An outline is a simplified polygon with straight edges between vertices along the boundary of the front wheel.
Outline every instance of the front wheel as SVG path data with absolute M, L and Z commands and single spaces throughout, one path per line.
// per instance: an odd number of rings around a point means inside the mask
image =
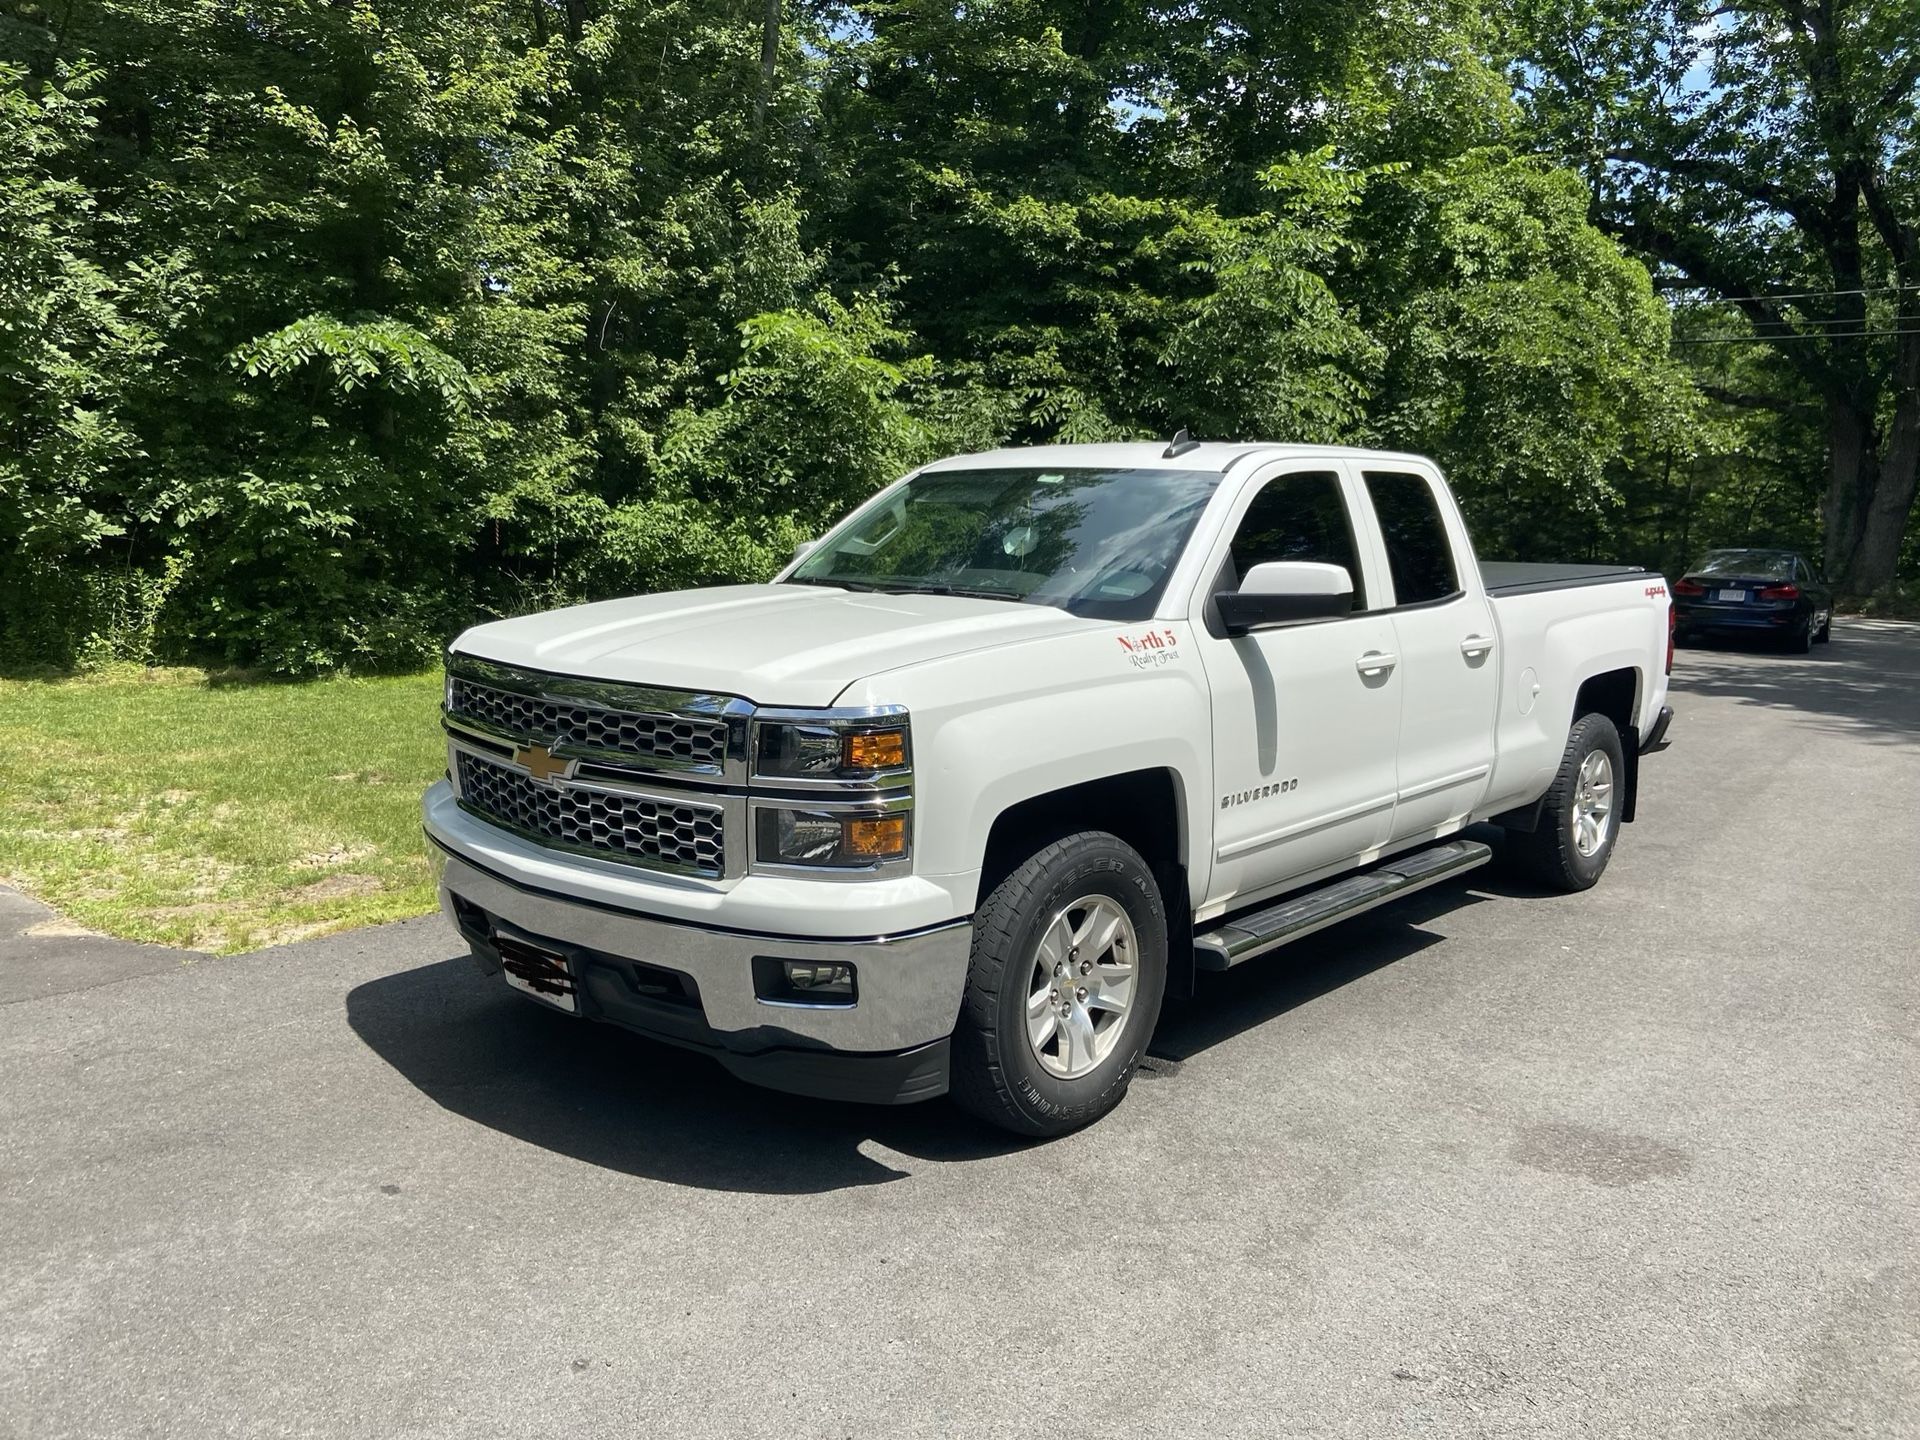
M 1084 1126 L 1106 1114 L 1121 1101 L 1156 1024 L 1165 989 L 1168 944 L 1164 902 L 1152 870 L 1131 846 L 1105 832 L 1082 832 L 1041 848 L 997 885 L 977 911 L 967 989 L 953 1041 L 950 1091 L 957 1104 L 995 1125 L 1028 1136 L 1055 1136 Z
M 1572 727 L 1558 772 L 1545 798 L 1535 831 L 1510 835 L 1514 856 L 1535 879 L 1553 888 L 1571 893 L 1591 887 L 1605 870 L 1618 834 L 1625 765 L 1620 736 L 1612 721 L 1601 714 L 1581 716 Z

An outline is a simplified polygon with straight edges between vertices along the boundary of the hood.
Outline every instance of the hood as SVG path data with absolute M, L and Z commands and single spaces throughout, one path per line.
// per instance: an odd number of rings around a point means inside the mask
M 753 584 L 612 600 L 495 622 L 468 630 L 453 645 L 458 652 L 507 664 L 567 675 L 740 696 L 761 704 L 828 705 L 853 681 L 884 671 L 954 655 L 1083 629 L 1093 623 L 1052 607 L 955 596 L 858 593 L 811 586 Z

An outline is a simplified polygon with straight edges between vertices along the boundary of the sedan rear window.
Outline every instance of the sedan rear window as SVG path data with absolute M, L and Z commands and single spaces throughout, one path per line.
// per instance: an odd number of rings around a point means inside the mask
M 1735 549 L 1710 552 L 1692 573 L 1699 575 L 1719 575 L 1788 580 L 1794 578 L 1794 555 L 1783 552 Z

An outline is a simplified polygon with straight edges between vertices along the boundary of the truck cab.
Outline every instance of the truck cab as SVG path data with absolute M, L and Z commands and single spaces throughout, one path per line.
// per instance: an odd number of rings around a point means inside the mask
M 1088 1123 L 1120 1101 L 1169 990 L 1489 859 L 1490 847 L 1459 835 L 1475 821 L 1497 820 L 1520 862 L 1561 889 L 1594 884 L 1634 808 L 1640 757 L 1664 738 L 1671 624 L 1664 580 L 1627 566 L 1482 566 L 1444 476 L 1422 456 L 1324 447 L 1174 443 L 1008 449 L 926 465 L 857 508 L 771 582 L 617 600 L 482 625 L 459 636 L 447 655 L 448 778 L 427 793 L 424 820 L 446 910 L 487 973 L 544 1005 L 705 1051 L 742 1077 L 805 1093 L 895 1103 L 950 1093 L 970 1111 L 1023 1134 L 1054 1134 Z

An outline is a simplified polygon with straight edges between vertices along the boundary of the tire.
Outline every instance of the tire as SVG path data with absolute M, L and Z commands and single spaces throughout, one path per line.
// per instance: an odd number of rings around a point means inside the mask
M 1153 1032 L 1165 992 L 1168 944 L 1164 902 L 1152 870 L 1135 850 L 1110 833 L 1082 831 L 1045 846 L 999 883 L 976 912 L 967 987 L 952 1042 L 949 1088 L 955 1103 L 975 1116 L 1017 1134 L 1042 1138 L 1065 1134 L 1098 1120 L 1121 1101 Z M 1096 955 L 1081 954 L 1072 941 L 1093 946 L 1109 928 L 1115 937 Z M 1047 963 L 1073 967 L 1070 995 Z M 1119 1010 L 1099 1004 L 1102 997 L 1125 1003 Z
M 1569 893 L 1589 889 L 1603 874 L 1618 837 L 1625 766 L 1620 736 L 1612 721 L 1601 714 L 1581 716 L 1572 727 L 1560 767 L 1547 794 L 1535 830 L 1530 833 L 1509 832 L 1511 856 L 1525 873 L 1549 888 Z M 1593 814 L 1591 801 L 1583 805 L 1584 778 L 1595 780 L 1604 768 L 1606 812 L 1599 818 L 1597 839 L 1586 849 L 1592 830 L 1576 831 L 1576 821 Z M 1595 756 L 1604 757 L 1604 767 L 1590 760 Z
M 1831 642 L 1831 631 L 1832 617 L 1830 611 L 1827 617 L 1822 623 L 1813 637 L 1815 642 L 1824 644 Z
M 1787 653 L 1804 655 L 1811 652 L 1813 640 L 1813 629 L 1812 616 L 1809 615 L 1805 624 L 1788 633 L 1781 642 L 1782 649 Z

